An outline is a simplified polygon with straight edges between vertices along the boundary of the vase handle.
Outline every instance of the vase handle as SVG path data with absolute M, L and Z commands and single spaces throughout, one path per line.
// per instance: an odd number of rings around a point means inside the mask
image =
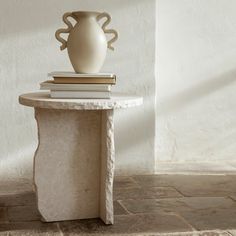
M 108 13 L 104 12 L 100 14 L 97 17 L 97 21 L 98 21 L 103 18 L 104 18 L 105 16 L 106 20 L 102 26 L 103 31 L 105 32 L 103 33 L 114 34 L 114 37 L 108 41 L 108 48 L 112 50 L 114 50 L 114 48 L 111 44 L 117 40 L 118 39 L 118 35 L 117 31 L 116 31 L 113 29 L 106 29 L 106 27 L 111 21 L 111 17 Z
M 67 41 L 60 36 L 61 33 L 70 33 L 70 32 L 73 27 L 72 23 L 66 18 L 71 17 L 75 19 L 71 12 L 68 12 L 64 14 L 62 20 L 63 18 L 63 21 L 68 27 L 64 29 L 59 29 L 55 32 L 55 36 L 58 41 L 62 43 L 62 45 L 60 47 L 61 50 L 64 50 L 67 46 Z

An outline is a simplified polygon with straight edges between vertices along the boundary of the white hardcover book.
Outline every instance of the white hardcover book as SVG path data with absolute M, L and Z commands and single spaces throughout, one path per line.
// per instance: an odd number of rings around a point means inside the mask
M 83 78 L 89 77 L 98 78 L 102 77 L 107 78 L 111 78 L 115 77 L 115 74 L 113 73 L 89 73 L 83 74 L 83 73 L 67 72 L 63 72 L 57 71 L 59 72 L 54 72 L 48 73 L 48 76 L 51 77 L 66 77 Z
M 111 85 L 107 84 L 56 84 L 51 81 L 46 81 L 41 83 L 40 84 L 40 89 L 43 90 L 49 90 L 66 91 L 107 91 L 107 92 L 111 91 Z
M 52 90 L 50 94 L 52 98 L 93 98 L 106 99 L 110 98 L 110 92 L 108 91 L 74 91 L 62 91 Z

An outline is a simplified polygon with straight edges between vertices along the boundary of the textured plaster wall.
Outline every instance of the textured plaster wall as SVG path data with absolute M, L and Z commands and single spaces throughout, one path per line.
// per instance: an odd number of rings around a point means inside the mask
M 113 17 L 112 26 L 119 31 L 120 37 L 118 42 L 114 45 L 117 50 L 113 53 L 109 50 L 103 71 L 114 71 L 118 76 L 117 84 L 114 88 L 115 91 L 130 93 L 144 96 L 144 103 L 142 107 L 118 111 L 115 118 L 116 164 L 116 174 L 145 173 L 154 171 L 154 125 L 155 121 L 154 104 L 155 85 L 154 72 L 155 48 L 155 0 L 146 1 L 138 0 L 119 1 L 115 0 L 94 1 L 90 0 L 86 1 L 70 0 L 65 1 L 49 0 L 45 1 L 31 0 L 11 0 L 7 1 L 0 1 L 0 90 L 1 94 L 0 105 L 0 179 L 19 178 L 31 178 L 33 154 L 37 144 L 37 138 L 36 123 L 33 117 L 33 109 L 18 105 L 18 94 L 37 90 L 40 82 L 46 80 L 46 73 L 55 70 L 72 70 L 66 51 L 60 52 L 59 44 L 54 37 L 54 31 L 63 26 L 61 17 L 64 12 L 75 10 L 87 10 L 108 11 Z
M 157 105 L 156 117 L 157 125 L 156 133 L 157 137 L 156 148 L 157 152 L 157 166 L 160 161 L 190 161 L 194 162 L 199 161 L 220 161 L 235 160 L 236 147 L 235 143 L 236 137 L 236 36 L 236 1 L 232 0 L 158 0 L 157 11 Z

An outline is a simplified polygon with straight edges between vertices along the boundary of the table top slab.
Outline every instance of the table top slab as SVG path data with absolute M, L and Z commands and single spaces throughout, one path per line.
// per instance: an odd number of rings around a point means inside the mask
M 32 93 L 23 94 L 19 96 L 19 103 L 26 106 L 42 108 L 53 109 L 77 110 L 107 110 L 112 109 L 127 108 L 142 105 L 143 101 L 143 97 L 125 95 L 125 94 L 112 93 L 111 99 L 65 99 L 51 98 L 49 92 L 36 92 Z

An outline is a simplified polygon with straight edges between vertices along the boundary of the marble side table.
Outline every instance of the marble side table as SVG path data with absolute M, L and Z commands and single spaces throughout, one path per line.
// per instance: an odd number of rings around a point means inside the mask
M 93 218 L 100 217 L 107 224 L 113 224 L 113 194 L 112 196 L 115 157 L 114 146 L 114 124 L 113 117 L 114 109 L 134 107 L 142 104 L 142 97 L 135 97 L 114 95 L 111 99 L 54 99 L 50 98 L 49 93 L 41 92 L 24 94 L 19 97 L 19 101 L 22 105 L 34 107 L 35 111 L 35 117 L 38 127 L 38 147 L 35 153 L 34 160 L 34 182 L 37 199 L 38 208 L 43 220 L 47 222 L 80 219 Z

